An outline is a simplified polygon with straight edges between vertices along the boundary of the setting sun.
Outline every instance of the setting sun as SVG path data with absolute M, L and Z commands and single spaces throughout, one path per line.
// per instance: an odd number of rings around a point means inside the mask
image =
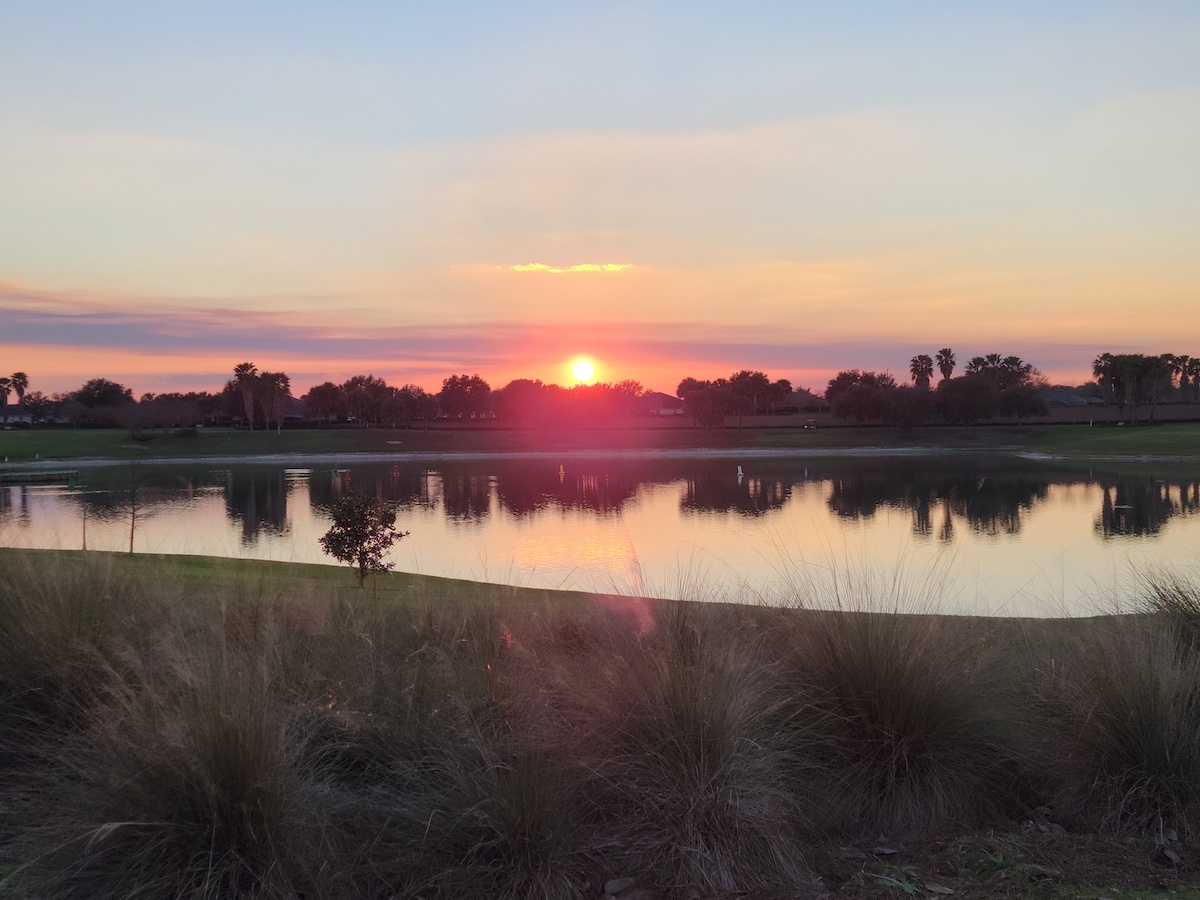
M 592 382 L 595 376 L 595 367 L 591 360 L 584 358 L 578 358 L 571 363 L 571 371 L 572 375 L 577 382 L 588 384 Z

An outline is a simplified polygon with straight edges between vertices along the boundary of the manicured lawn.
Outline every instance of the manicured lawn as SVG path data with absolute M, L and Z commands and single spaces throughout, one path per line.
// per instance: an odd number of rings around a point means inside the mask
M 399 572 L 382 572 L 358 589 L 351 567 L 184 555 L 131 554 L 88 551 L 31 550 L 0 547 L 0 562 L 20 561 L 38 570 L 86 570 L 102 563 L 121 577 L 176 581 L 184 591 L 221 592 L 236 586 L 251 586 L 257 592 L 302 594 L 313 589 L 348 599 L 368 598 L 383 601 L 402 601 L 415 597 L 431 603 L 453 603 L 465 605 L 499 605 L 533 611 L 551 608 L 562 609 L 586 602 L 585 595 L 564 591 L 520 587 Z
M 324 454 L 487 453 L 636 450 L 668 451 L 751 448 L 788 452 L 869 448 L 933 448 L 941 450 L 1024 451 L 1071 456 L 1168 456 L 1200 458 L 1200 424 L 1125 427 L 1069 425 L 930 427 L 912 429 L 840 427 L 811 430 L 787 427 L 751 427 L 710 431 L 659 425 L 571 431 L 506 429 L 490 425 L 473 428 L 438 425 L 427 430 L 349 429 L 314 429 L 277 432 L 252 432 L 221 428 L 203 429 L 191 436 L 155 432 L 148 440 L 134 441 L 127 431 L 115 429 L 43 429 L 0 431 L 0 456 L 12 462 L 96 457 L 119 460 L 146 458 L 245 457 L 277 454 Z

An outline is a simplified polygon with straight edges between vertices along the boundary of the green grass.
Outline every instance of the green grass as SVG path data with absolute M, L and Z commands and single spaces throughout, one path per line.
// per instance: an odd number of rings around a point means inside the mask
M 1200 456 L 1200 424 L 1141 425 L 1134 427 L 1091 427 L 1080 425 L 1065 425 L 1044 429 L 1029 445 L 1028 449 L 1049 453 L 1082 456 L 1115 456 L 1128 457 L 1151 456 L 1179 456 L 1193 458 Z
M 365 597 L 382 601 L 401 601 L 418 598 L 429 603 L 451 603 L 458 606 L 503 604 L 508 607 L 526 610 L 573 609 L 586 603 L 584 596 L 576 592 L 514 586 L 400 572 L 382 572 L 367 578 L 361 590 L 350 567 L 341 566 L 185 555 L 132 554 L 97 551 L 71 551 L 0 548 L 0 562 L 46 572 L 48 587 L 63 596 L 57 585 L 64 577 L 94 578 L 98 565 L 113 576 L 140 585 L 150 578 L 177 586 L 182 593 L 211 592 L 218 594 L 234 589 L 266 594 L 322 592 L 330 598 L 351 599 Z
M 606 879 L 628 876 L 666 900 L 696 896 L 766 898 L 818 894 L 817 873 L 842 897 L 893 897 L 948 883 L 959 897 L 1077 897 L 1079 885 L 1117 887 L 1090 896 L 1132 896 L 1160 881 L 1186 897 L 1200 822 L 1200 659 L 1165 610 L 1128 616 L 1056 622 L 820 611 L 798 590 L 794 609 L 659 601 L 649 622 L 583 596 L 388 573 L 360 591 L 349 569 L 249 561 L 0 550 L 0 898 L 422 898 L 582 900 L 599 895 Z M 1145 576 L 1147 603 L 1196 588 Z M 870 583 L 846 587 L 836 601 L 874 600 Z
M 838 427 L 812 431 L 794 427 L 765 427 L 729 428 L 712 432 L 656 425 L 572 431 L 506 429 L 492 426 L 472 428 L 437 425 L 428 430 L 346 429 L 315 429 L 275 432 L 253 432 L 222 428 L 202 429 L 192 437 L 156 432 L 149 441 L 133 441 L 127 431 L 115 429 L 43 429 L 0 431 L 0 454 L 13 462 L 99 458 L 125 461 L 150 458 L 245 457 L 275 454 L 304 454 L 605 451 L 612 450 L 671 450 L 753 448 L 785 452 L 873 447 L 951 449 L 1008 452 L 1020 450 L 1072 456 L 1200 456 L 1200 423 L 1119 428 L 1043 424 L 1020 426 L 931 427 L 912 429 Z

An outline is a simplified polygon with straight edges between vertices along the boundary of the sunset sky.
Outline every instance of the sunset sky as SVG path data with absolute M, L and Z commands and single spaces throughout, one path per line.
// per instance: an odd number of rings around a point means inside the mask
M 437 390 L 447 374 L 479 373 L 497 387 L 518 376 L 570 384 L 569 360 L 582 353 L 597 360 L 597 377 L 672 392 L 682 376 L 709 378 L 752 367 L 819 391 L 837 368 L 889 369 L 905 379 L 911 356 L 950 345 L 959 356 L 1018 353 L 1056 381 L 1082 383 L 1100 351 L 1200 354 L 1200 4 L 1189 2 L 561 3 L 61 2 L 0 5 L 0 373 L 25 370 L 32 390 L 65 391 L 99 375 L 143 391 L 219 389 L 240 361 L 290 373 L 294 392 L 362 372 Z

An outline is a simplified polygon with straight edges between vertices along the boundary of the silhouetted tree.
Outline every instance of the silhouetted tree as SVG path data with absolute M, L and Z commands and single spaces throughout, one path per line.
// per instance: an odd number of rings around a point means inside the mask
M 443 413 L 452 418 L 467 416 L 481 416 L 489 410 L 491 389 L 487 382 L 476 374 L 469 376 L 464 374 L 450 376 L 444 380 L 442 388 L 438 395 L 438 404 Z
M 53 400 L 40 391 L 31 391 L 26 394 L 23 400 L 24 408 L 34 422 L 45 422 L 52 416 L 55 404 Z
M 1103 353 L 1093 360 L 1093 375 L 1100 385 L 1106 400 L 1115 404 L 1119 415 L 1123 415 L 1126 405 L 1132 406 L 1132 419 L 1136 423 L 1138 405 L 1150 404 L 1150 417 L 1152 422 L 1156 404 L 1170 392 L 1172 385 L 1173 362 L 1171 354 L 1152 356 L 1141 354 L 1121 354 Z
M 731 375 L 727 382 L 735 400 L 735 408 L 738 414 L 740 429 L 744 414 L 754 414 L 766 403 L 771 387 L 771 383 L 767 375 L 760 371 L 742 370 Z
M 943 348 L 936 353 L 935 357 L 937 366 L 943 380 L 947 380 L 952 376 L 956 363 L 956 357 L 954 351 L 950 348 Z
M 885 418 L 887 411 L 887 399 L 889 392 L 896 388 L 895 379 L 888 373 L 853 370 L 844 370 L 831 379 L 826 388 L 826 399 L 834 416 L 841 419 L 852 417 L 859 426 L 864 420 Z
M 250 362 L 244 362 L 234 367 L 234 376 L 233 381 L 234 389 L 241 394 L 246 420 L 251 431 L 254 431 L 255 409 L 255 398 L 257 390 L 258 371 L 256 365 Z
M 120 407 L 134 402 L 132 390 L 118 383 L 101 378 L 96 378 L 89 381 L 71 394 L 71 398 L 88 408 L 107 407 Z
M 28 376 L 23 372 L 17 371 L 10 376 L 11 386 L 17 397 L 17 401 L 18 409 L 22 407 L 25 394 L 28 384 Z
M 258 383 L 261 399 L 261 406 L 268 431 L 272 421 L 276 423 L 277 433 L 281 433 L 283 421 L 289 408 L 291 399 L 290 392 L 290 377 L 284 372 L 263 372 L 259 375 Z
M 1192 356 L 1187 358 L 1185 365 L 1185 371 L 1191 380 L 1191 398 L 1193 402 L 1200 400 L 1200 357 Z
M 675 394 L 678 399 L 685 399 L 687 394 L 695 390 L 698 390 L 712 383 L 711 382 L 703 381 L 690 377 L 685 377 L 678 385 Z
M 683 398 L 685 414 L 692 416 L 699 427 L 708 430 L 713 430 L 723 427 L 726 416 L 733 412 L 735 400 L 734 395 L 723 378 L 715 381 L 703 383 L 701 387 L 689 390 Z
M 937 408 L 943 417 L 952 424 L 972 424 L 981 420 L 993 418 L 998 412 L 1000 391 L 994 381 L 981 374 L 973 374 L 947 379 L 939 383 L 936 393 Z
M 383 404 L 392 394 L 394 389 L 387 385 L 385 380 L 372 374 L 352 376 L 340 386 L 347 414 L 355 419 L 359 427 L 366 427 L 371 424 L 379 425 L 383 418 Z
M 881 399 L 884 407 L 883 418 L 890 424 L 907 428 L 927 423 L 932 419 L 935 411 L 934 394 L 926 387 L 900 385 L 886 391 Z
M 918 389 L 925 390 L 929 389 L 934 369 L 934 360 L 927 354 L 919 354 L 910 360 L 910 370 L 913 382 Z
M 406 412 L 406 423 L 414 419 L 423 420 L 428 427 L 428 422 L 436 416 L 436 399 L 421 387 L 414 384 L 406 384 L 396 391 L 396 398 L 403 402 Z
M 342 412 L 344 405 L 344 398 L 341 389 L 331 382 L 327 381 L 311 388 L 302 398 L 307 405 L 310 414 L 326 424 L 330 423 Z

